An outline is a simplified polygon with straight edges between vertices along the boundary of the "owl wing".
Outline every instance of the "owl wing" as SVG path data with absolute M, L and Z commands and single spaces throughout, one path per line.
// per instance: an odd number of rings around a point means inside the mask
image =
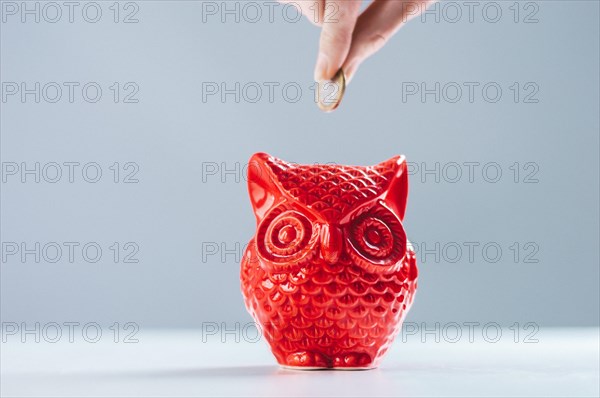
M 254 248 L 254 239 L 252 239 L 247 246 L 241 261 L 240 277 L 241 283 L 241 289 L 247 309 L 252 313 L 252 305 L 251 307 L 252 294 L 257 276 L 257 274 L 260 270 L 257 257 Z

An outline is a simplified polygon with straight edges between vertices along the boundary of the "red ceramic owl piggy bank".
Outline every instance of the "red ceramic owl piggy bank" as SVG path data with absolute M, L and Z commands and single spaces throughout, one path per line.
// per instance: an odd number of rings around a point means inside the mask
M 402 223 L 406 207 L 408 186 L 407 165 L 402 155 L 374 166 L 306 165 L 292 164 L 260 152 L 252 157 L 248 166 L 248 189 L 257 224 L 255 236 L 248 245 L 241 264 L 241 286 L 247 309 L 255 319 L 279 364 L 300 369 L 360 369 L 376 367 L 399 331 L 404 318 L 411 305 L 417 285 L 417 271 L 415 255 L 407 239 Z

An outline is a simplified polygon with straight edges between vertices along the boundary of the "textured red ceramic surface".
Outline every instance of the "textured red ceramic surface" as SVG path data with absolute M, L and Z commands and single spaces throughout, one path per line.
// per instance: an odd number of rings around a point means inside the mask
M 307 368 L 375 368 L 395 337 L 412 302 L 417 285 L 417 271 L 415 254 L 407 240 L 402 224 L 408 191 L 407 167 L 404 157 L 395 157 L 376 166 L 303 165 L 291 164 L 265 154 L 255 154 L 249 163 L 248 180 L 250 198 L 257 220 L 256 234 L 249 244 L 241 264 L 241 286 L 247 309 L 259 325 L 280 365 Z

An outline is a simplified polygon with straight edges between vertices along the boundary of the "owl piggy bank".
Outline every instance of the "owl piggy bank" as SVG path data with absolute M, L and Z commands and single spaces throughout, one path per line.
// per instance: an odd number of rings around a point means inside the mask
M 417 270 L 415 254 L 406 236 L 402 223 L 406 207 L 408 187 L 407 165 L 403 156 L 398 156 L 374 166 L 306 165 L 292 164 L 263 153 L 254 154 L 248 166 L 248 189 L 257 224 L 256 233 L 248 245 L 241 263 L 241 287 L 247 309 L 253 317 L 280 365 L 300 369 L 364 369 L 377 367 L 401 327 L 402 322 L 412 303 L 417 285 Z

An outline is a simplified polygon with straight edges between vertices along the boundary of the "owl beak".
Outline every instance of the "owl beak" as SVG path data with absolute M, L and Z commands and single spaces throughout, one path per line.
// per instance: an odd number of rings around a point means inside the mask
M 324 224 L 321 229 L 320 234 L 320 248 L 321 256 L 328 264 L 334 264 L 338 262 L 342 251 L 343 241 L 343 234 L 341 229 L 335 225 Z

